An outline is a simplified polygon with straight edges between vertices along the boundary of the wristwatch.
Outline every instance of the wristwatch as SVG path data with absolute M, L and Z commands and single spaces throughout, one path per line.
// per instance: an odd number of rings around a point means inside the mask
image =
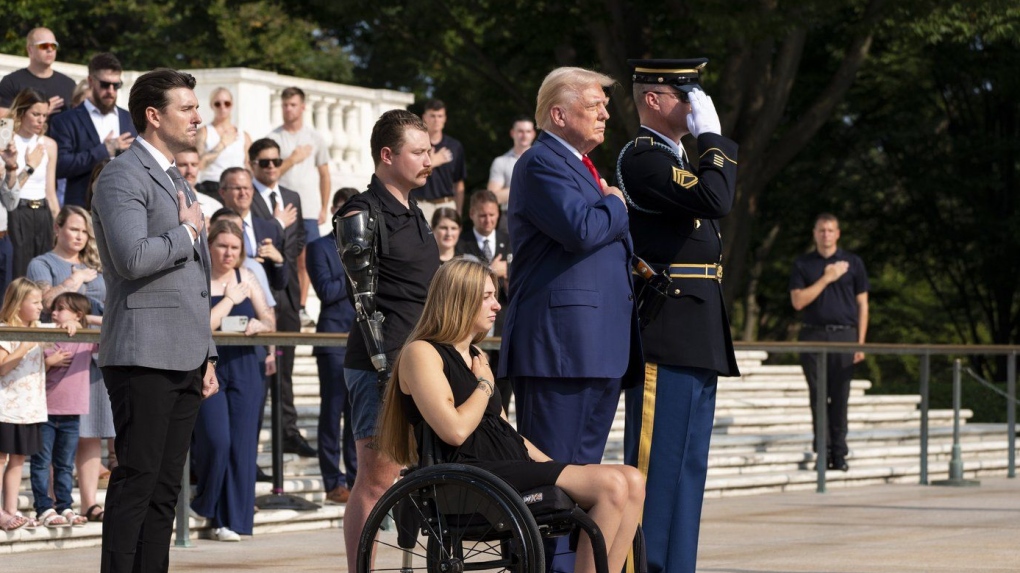
M 35 168 L 31 166 L 26 164 L 26 168 L 25 170 L 28 175 L 33 175 L 35 171 Z
M 208 357 L 207 362 L 211 364 L 213 368 L 215 368 L 217 364 L 218 360 L 218 357 Z

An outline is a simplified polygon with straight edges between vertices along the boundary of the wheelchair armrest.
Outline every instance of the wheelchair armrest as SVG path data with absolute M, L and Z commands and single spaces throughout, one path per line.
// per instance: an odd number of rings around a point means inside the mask
M 575 502 L 560 488 L 554 485 L 549 485 L 522 492 L 522 498 L 525 504 L 534 516 L 538 516 L 561 511 L 568 511 L 575 507 Z

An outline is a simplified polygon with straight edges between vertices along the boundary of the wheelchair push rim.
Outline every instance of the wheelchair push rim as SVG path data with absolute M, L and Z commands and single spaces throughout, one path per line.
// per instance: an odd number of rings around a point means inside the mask
M 538 526 L 516 490 L 492 474 L 471 466 L 456 464 L 442 464 L 412 471 L 386 492 L 369 515 L 359 543 L 357 563 L 357 573 L 389 572 L 412 573 L 460 573 L 466 571 L 501 571 L 527 573 L 541 573 L 544 568 L 544 553 Z

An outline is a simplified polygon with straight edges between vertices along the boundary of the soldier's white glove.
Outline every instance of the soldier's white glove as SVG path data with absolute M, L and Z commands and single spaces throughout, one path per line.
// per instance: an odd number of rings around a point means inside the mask
M 696 137 L 706 133 L 710 133 L 721 135 L 721 126 L 719 118 L 711 98 L 699 89 L 696 88 L 689 93 L 689 101 L 691 105 L 691 112 L 687 117 L 687 125 L 690 133 Z

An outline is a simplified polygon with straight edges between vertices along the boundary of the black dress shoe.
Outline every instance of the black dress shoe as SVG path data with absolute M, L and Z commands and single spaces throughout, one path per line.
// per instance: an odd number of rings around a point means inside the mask
M 272 482 L 273 480 L 272 476 L 269 475 L 264 472 L 261 467 L 257 467 L 256 478 L 256 482 Z
M 832 469 L 839 470 L 844 472 L 848 471 L 849 467 L 844 457 L 840 456 L 834 456 L 829 467 Z
M 285 453 L 291 453 L 296 454 L 302 457 L 317 457 L 317 451 L 313 448 L 302 438 L 302 437 L 298 437 L 285 441 L 283 451 Z

